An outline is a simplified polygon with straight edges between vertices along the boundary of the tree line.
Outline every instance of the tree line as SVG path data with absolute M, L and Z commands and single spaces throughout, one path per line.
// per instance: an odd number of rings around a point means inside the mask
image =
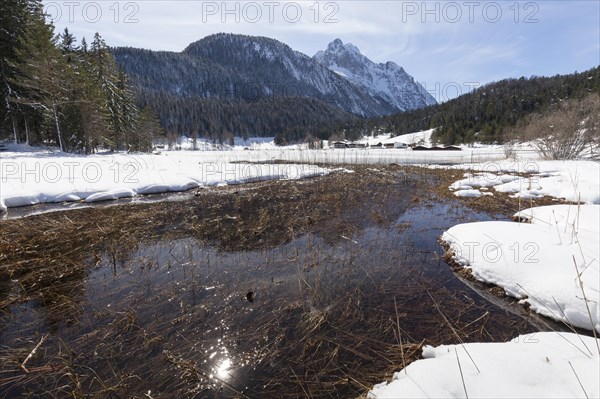
M 477 142 L 490 143 L 502 143 L 514 137 L 514 129 L 523 119 L 535 114 L 550 112 L 562 102 L 568 100 L 580 101 L 590 94 L 600 93 L 600 66 L 584 72 L 550 77 L 535 77 L 503 80 L 485 85 L 471 92 L 444 103 L 416 110 L 379 118 L 365 119 L 356 119 L 339 125 L 330 133 L 345 132 L 346 137 L 352 138 L 378 131 L 391 133 L 398 135 L 436 128 L 433 138 L 442 144 L 453 144 Z
M 83 37 L 79 44 L 77 38 L 66 29 L 62 34 L 55 34 L 53 25 L 47 19 L 40 0 L 3 0 L 0 12 L 0 56 L 0 94 L 2 98 L 0 109 L 0 127 L 4 137 L 11 135 L 16 143 L 56 145 L 63 151 L 90 154 L 100 147 L 116 150 L 137 151 L 150 151 L 153 137 L 164 133 L 153 111 L 148 107 L 140 110 L 136 104 L 136 97 L 127 75 L 117 65 L 107 45 L 98 32 L 90 44 Z
M 339 124 L 357 118 L 352 115 L 334 106 L 315 99 L 298 97 L 280 97 L 264 98 L 254 101 L 246 101 L 237 99 L 182 97 L 161 91 L 140 90 L 138 105 L 155 109 L 158 117 L 168 136 L 174 137 L 184 135 L 194 138 L 204 138 L 216 143 L 228 143 L 235 137 L 275 137 L 278 144 L 300 142 L 313 138 L 327 139 L 332 129 Z

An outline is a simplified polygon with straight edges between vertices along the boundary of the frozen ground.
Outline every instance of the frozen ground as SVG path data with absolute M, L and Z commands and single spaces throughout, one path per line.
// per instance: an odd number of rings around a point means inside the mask
M 419 360 L 408 366 L 405 370 L 395 373 L 392 382 L 376 385 L 368 395 L 370 399 L 429 398 L 597 398 L 600 394 L 600 361 L 598 343 L 594 338 L 568 333 L 545 332 L 521 336 L 507 343 L 469 343 L 462 345 L 445 345 L 437 347 L 426 346 L 423 350 L 423 360 Z

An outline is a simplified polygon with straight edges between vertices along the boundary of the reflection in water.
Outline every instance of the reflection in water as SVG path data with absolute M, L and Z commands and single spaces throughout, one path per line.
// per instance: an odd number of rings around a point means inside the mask
M 51 324 L 53 333 L 42 352 L 46 355 L 30 361 L 31 368 L 52 365 L 61 376 L 75 376 L 51 391 L 55 397 L 75 396 L 82 385 L 90 397 L 106 395 L 107 386 L 119 397 L 143 396 L 149 391 L 160 398 L 270 396 L 285 391 L 290 396 L 358 396 L 367 384 L 377 382 L 382 376 L 371 371 L 397 367 L 402 363 L 398 343 L 417 351 L 419 343 L 453 342 L 456 333 L 446 326 L 429 299 L 432 294 L 457 329 L 464 328 L 464 340 L 504 340 L 532 329 L 525 322 L 490 305 L 459 283 L 441 259 L 442 254 L 436 239 L 445 228 L 462 220 L 486 217 L 456 206 L 428 204 L 415 207 L 385 227 L 368 227 L 350 237 L 305 235 L 287 244 L 257 251 L 223 252 L 190 238 L 164 242 L 144 243 L 108 250 L 92 263 L 96 267 L 78 275 L 82 285 L 70 295 L 63 285 L 42 309 L 18 304 L 20 316 L 5 320 L 0 331 L 0 343 L 9 348 L 31 349 L 21 339 L 46 332 Z M 44 384 L 16 385 L 7 390 L 6 397 L 36 396 Z M 71 303 L 76 313 L 62 311 L 63 303 Z M 62 313 L 63 323 L 55 322 Z
M 219 379 L 220 380 L 226 380 L 229 375 L 230 377 L 229 371 L 232 366 L 231 360 L 228 358 L 224 358 L 226 359 L 222 359 L 219 363 L 218 362 L 215 368 L 216 370 L 216 375 Z

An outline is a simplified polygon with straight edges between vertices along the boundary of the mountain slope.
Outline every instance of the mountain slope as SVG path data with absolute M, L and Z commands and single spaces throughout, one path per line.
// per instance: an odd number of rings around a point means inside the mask
M 340 39 L 336 39 L 328 45 L 326 51 L 319 51 L 313 58 L 322 65 L 344 77 L 363 89 L 372 96 L 392 105 L 400 111 L 412 110 L 436 104 L 436 100 L 427 92 L 423 86 L 414 80 L 403 68 L 392 62 L 376 64 L 362 54 L 356 47 L 349 43 L 344 45 Z
M 217 34 L 209 36 L 190 45 L 181 53 L 151 51 L 128 48 L 115 48 L 113 52 L 117 61 L 131 77 L 135 85 L 146 92 L 158 91 L 184 97 L 213 98 L 252 101 L 276 97 L 300 97 L 316 99 L 338 107 L 347 112 L 364 117 L 380 116 L 397 112 L 397 108 L 381 99 L 373 97 L 360 88 L 321 65 L 308 56 L 294 51 L 288 46 L 273 39 L 229 34 Z

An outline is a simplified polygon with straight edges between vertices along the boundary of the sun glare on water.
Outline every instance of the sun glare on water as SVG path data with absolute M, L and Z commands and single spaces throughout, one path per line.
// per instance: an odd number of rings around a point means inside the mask
M 216 376 L 220 379 L 224 379 L 228 377 L 229 375 L 229 370 L 232 366 L 230 358 L 226 358 L 221 361 L 221 362 L 216 368 Z

